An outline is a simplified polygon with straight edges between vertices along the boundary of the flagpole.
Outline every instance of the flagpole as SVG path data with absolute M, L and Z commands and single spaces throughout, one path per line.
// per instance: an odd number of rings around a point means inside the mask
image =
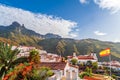
M 111 54 L 109 55 L 110 67 L 110 77 L 111 75 Z

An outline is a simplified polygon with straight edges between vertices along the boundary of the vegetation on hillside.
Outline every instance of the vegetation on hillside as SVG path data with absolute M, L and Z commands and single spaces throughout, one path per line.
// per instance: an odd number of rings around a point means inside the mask
M 62 40 L 58 42 L 56 48 L 56 50 L 57 54 L 61 56 L 64 55 L 66 43 L 65 45 L 65 42 Z
M 74 51 L 75 53 L 76 51 L 77 55 L 88 54 L 92 53 L 90 52 L 96 53 L 99 60 L 100 61 L 107 61 L 109 60 L 108 57 L 102 58 L 99 56 L 99 52 L 104 49 L 107 48 L 111 48 L 112 60 L 118 60 L 119 62 L 120 54 L 120 43 L 116 43 L 104 41 L 100 41 L 95 39 L 89 39 L 77 40 L 66 38 L 62 38 L 58 35 L 50 34 L 42 35 L 26 28 L 25 27 L 24 25 L 20 25 L 19 23 L 15 22 L 14 21 L 11 25 L 4 27 L 6 26 L 0 26 L 0 41 L 3 42 L 12 43 L 10 44 L 17 45 L 34 46 L 38 48 L 46 50 L 48 52 L 58 54 L 64 56 L 72 55 Z
M 65 45 L 66 44 L 64 48 L 65 49 L 64 53 L 64 57 L 65 56 L 73 55 L 73 52 L 75 52 L 75 47 L 76 49 L 76 51 L 80 53 L 76 55 L 81 55 L 93 53 L 96 53 L 97 56 L 99 61 L 109 61 L 109 57 L 102 57 L 102 59 L 99 55 L 99 52 L 104 49 L 107 48 L 111 48 L 112 61 L 113 60 L 118 60 L 119 62 L 120 58 L 119 60 L 120 56 L 120 51 L 119 46 L 120 48 L 120 43 L 106 42 L 93 39 L 88 39 L 78 40 L 70 39 L 66 39 L 62 38 L 64 39 L 44 39 L 40 41 L 39 41 L 38 45 L 43 46 L 41 47 L 49 52 L 53 53 L 57 53 L 56 51 L 56 47 L 59 41 L 64 40 Z M 75 45 L 74 47 L 72 46 Z

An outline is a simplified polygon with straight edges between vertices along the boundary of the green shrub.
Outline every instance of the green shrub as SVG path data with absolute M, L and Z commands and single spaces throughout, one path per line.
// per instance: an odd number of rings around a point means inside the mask
M 79 76 L 81 79 L 85 77 L 83 76 L 91 76 L 88 72 L 84 72 L 79 75 Z
M 112 78 L 117 79 L 117 76 L 113 74 L 112 77 Z
M 76 65 L 78 61 L 77 59 L 73 58 L 71 61 L 73 65 Z

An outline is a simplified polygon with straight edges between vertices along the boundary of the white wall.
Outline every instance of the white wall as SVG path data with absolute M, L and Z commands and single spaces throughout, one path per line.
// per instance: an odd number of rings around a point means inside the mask
M 64 71 L 64 76 L 67 77 L 65 78 L 70 77 L 71 80 L 74 76 L 75 78 L 75 76 L 72 75 L 72 71 L 75 71 L 77 75 L 76 75 L 76 79 L 78 80 L 79 77 L 78 76 L 79 73 L 78 68 L 76 68 L 68 65 L 70 64 L 68 62 L 67 64 Z M 66 70 L 67 71 L 70 72 L 70 76 L 66 76 L 67 74 Z
M 88 60 L 78 60 L 78 64 L 80 62 L 81 63 L 82 62 L 87 63 L 87 61 L 96 62 L 98 61 L 96 60 L 86 59 Z
M 65 71 L 62 70 L 53 70 L 54 74 L 55 72 L 56 80 L 60 80 L 63 76 L 63 72 Z

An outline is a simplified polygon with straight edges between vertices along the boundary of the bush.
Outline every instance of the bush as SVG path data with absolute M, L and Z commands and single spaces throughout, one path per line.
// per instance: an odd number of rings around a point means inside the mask
M 92 61 L 87 61 L 86 66 L 92 66 Z
M 93 62 L 92 64 L 92 68 L 96 70 L 97 68 L 98 70 L 98 63 L 97 62 Z
M 81 73 L 79 76 L 80 78 L 84 78 L 84 76 L 92 76 L 92 69 L 88 67 L 86 67 L 85 72 Z
M 117 79 L 117 76 L 116 75 L 112 75 L 113 78 L 116 79 Z
M 79 76 L 81 79 L 85 77 L 83 76 L 91 76 L 88 72 L 84 72 L 79 75 Z
M 76 65 L 78 61 L 77 59 L 73 58 L 71 61 L 73 65 Z
M 48 76 L 50 76 L 54 75 L 53 71 L 49 70 L 47 73 Z
M 90 73 L 88 74 L 92 75 L 92 69 L 88 67 L 86 67 L 85 72 Z

